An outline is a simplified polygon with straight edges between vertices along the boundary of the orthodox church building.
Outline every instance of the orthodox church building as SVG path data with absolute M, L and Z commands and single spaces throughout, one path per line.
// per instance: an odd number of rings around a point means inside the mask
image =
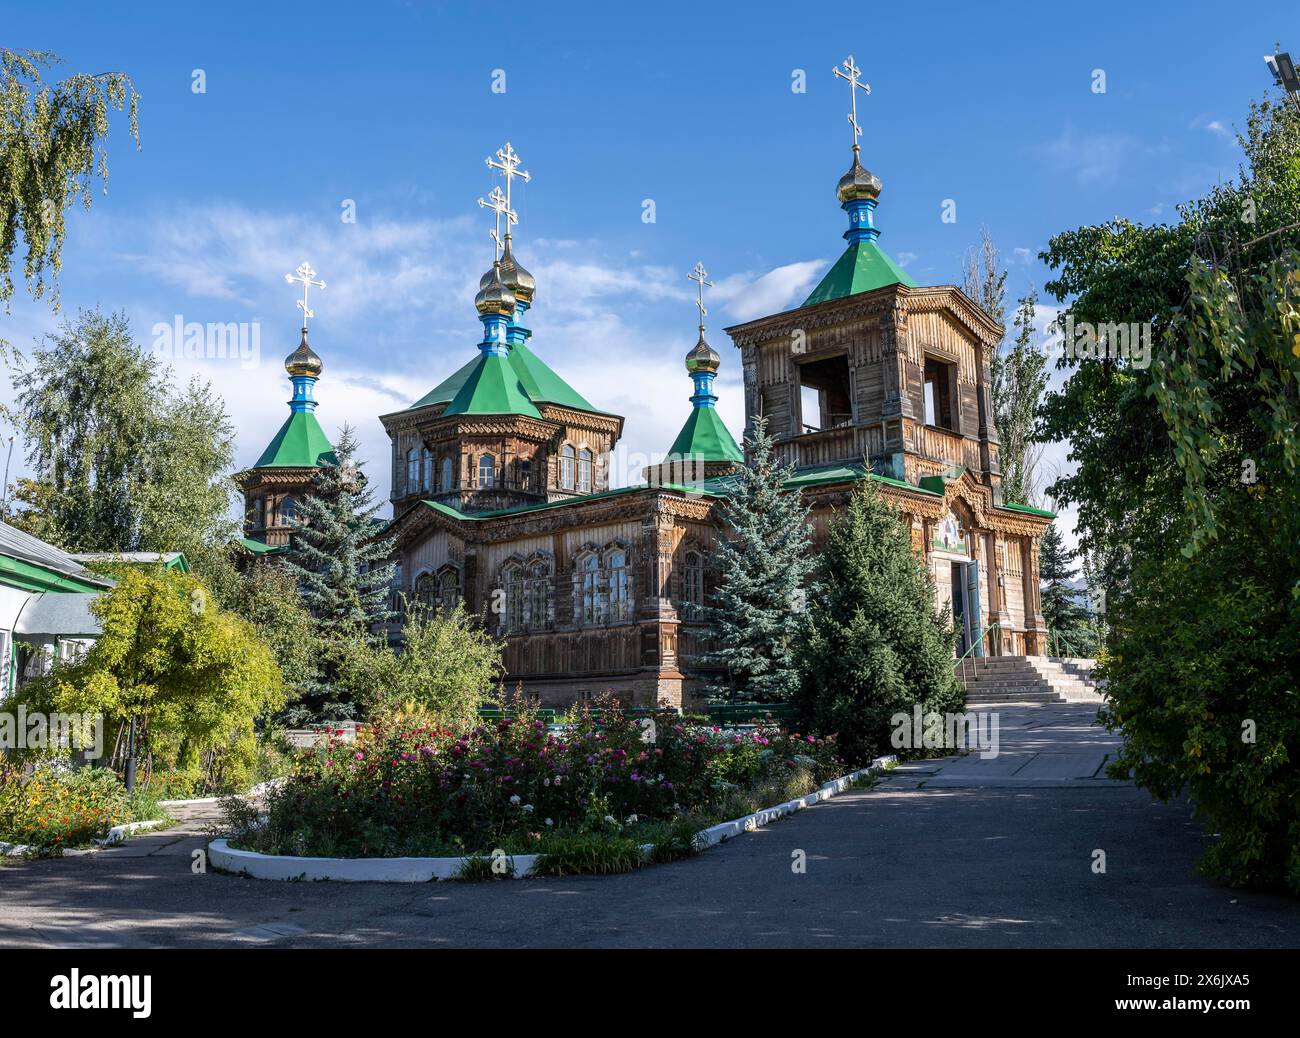
M 602 410 L 549 368 L 526 323 L 538 285 L 514 253 L 509 189 L 520 162 L 509 144 L 497 154 L 507 190 L 479 203 L 497 212 L 497 257 L 474 299 L 483 335 L 467 362 L 407 408 L 380 417 L 392 445 L 392 522 L 398 593 L 437 607 L 462 601 L 505 639 L 506 681 L 559 706 L 611 690 L 630 704 L 696 707 L 704 676 L 695 663 L 708 638 L 700 611 L 720 578 L 713 563 L 730 473 L 745 462 L 743 450 L 717 414 L 714 380 L 723 358 L 705 339 L 703 296 L 706 272 L 697 264 L 701 317 L 698 340 L 685 356 L 690 408 L 664 463 L 645 470 L 646 483 L 611 489 L 608 459 L 623 431 L 624 417 Z M 824 542 L 831 517 L 861 480 L 872 479 L 910 527 L 913 547 L 934 578 L 938 606 L 951 606 L 964 649 L 980 654 L 1042 655 L 1046 630 L 1039 606 L 1038 544 L 1053 514 L 1003 499 L 990 391 L 990 360 L 1004 330 L 955 286 L 920 287 L 879 247 L 875 217 L 882 181 L 860 163 L 855 115 L 852 163 L 835 190 L 848 221 L 843 253 L 799 307 L 725 329 L 743 371 L 746 423 L 763 414 L 778 451 L 796 470 L 788 483 L 809 501 L 814 545 Z M 244 480 L 248 519 L 245 544 L 256 553 L 274 552 L 287 543 L 293 499 L 333 450 L 316 420 L 313 387 L 323 370 L 304 333 L 302 343 L 285 361 L 294 390 L 288 420 Z

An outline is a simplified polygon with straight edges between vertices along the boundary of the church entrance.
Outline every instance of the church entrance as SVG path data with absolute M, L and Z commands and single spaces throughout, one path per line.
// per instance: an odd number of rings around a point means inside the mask
M 956 653 L 959 657 L 975 646 L 972 656 L 981 657 L 985 655 L 984 643 L 975 644 L 981 633 L 979 574 L 979 565 L 977 560 L 964 561 L 954 561 L 950 563 L 951 597 L 953 620 L 958 633 Z

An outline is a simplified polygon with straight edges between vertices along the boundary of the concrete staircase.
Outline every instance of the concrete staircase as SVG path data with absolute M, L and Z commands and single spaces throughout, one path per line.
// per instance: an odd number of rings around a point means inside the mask
M 1094 661 L 1084 659 L 1013 656 L 966 658 L 956 671 L 966 690 L 967 705 L 1019 703 L 1040 703 L 1049 704 L 1072 703 L 1100 705 L 1104 702 L 1104 692 L 1090 676 Z

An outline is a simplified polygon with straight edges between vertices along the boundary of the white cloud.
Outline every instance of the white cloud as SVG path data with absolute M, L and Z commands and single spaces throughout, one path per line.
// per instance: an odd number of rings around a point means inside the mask
M 757 276 L 752 273 L 741 273 L 719 280 L 712 293 L 713 297 L 726 305 L 728 313 L 737 321 L 745 321 L 770 314 L 781 312 L 800 302 L 829 264 L 829 260 L 818 259 L 787 264 Z
M 1072 176 L 1082 186 L 1105 186 L 1115 183 L 1136 164 L 1166 153 L 1169 149 L 1164 143 L 1152 144 L 1126 132 L 1087 133 L 1078 131 L 1068 123 L 1056 138 L 1031 147 L 1029 151 L 1051 172 Z
M 1207 115 L 1202 114 L 1193 119 L 1189 125 L 1189 129 L 1196 129 L 1205 131 L 1224 140 L 1231 141 L 1235 139 L 1235 135 L 1231 129 L 1218 119 L 1211 118 Z

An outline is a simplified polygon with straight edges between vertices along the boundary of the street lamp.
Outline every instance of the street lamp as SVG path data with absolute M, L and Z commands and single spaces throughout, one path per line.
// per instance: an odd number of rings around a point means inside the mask
M 1277 53 L 1272 55 L 1266 55 L 1264 59 L 1278 84 L 1290 98 L 1295 105 L 1300 109 L 1300 78 L 1289 53 Z

